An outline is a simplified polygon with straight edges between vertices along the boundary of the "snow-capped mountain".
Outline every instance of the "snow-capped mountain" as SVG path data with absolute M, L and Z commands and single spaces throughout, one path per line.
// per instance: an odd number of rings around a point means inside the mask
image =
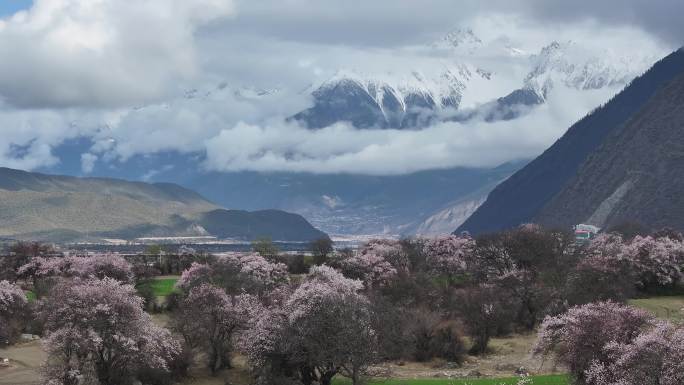
M 530 57 L 531 69 L 524 81 L 525 88 L 535 90 L 541 95 L 547 95 L 555 85 L 562 85 L 569 88 L 580 90 L 592 90 L 606 87 L 623 86 L 646 70 L 657 58 L 632 52 L 627 53 L 606 49 L 595 52 L 590 51 L 575 42 L 570 41 L 561 43 L 555 41 L 541 49 L 540 53 Z
M 458 52 L 460 53 L 475 54 L 477 50 L 481 49 L 485 43 L 470 29 L 462 29 L 458 28 L 449 32 L 442 38 L 431 44 L 431 47 L 438 50 L 442 49 L 446 49 Z
M 347 121 L 359 128 L 407 128 L 428 125 L 434 120 L 436 112 L 448 110 L 457 110 L 461 103 L 463 94 L 474 78 L 486 79 L 487 73 L 464 64 L 455 64 L 438 73 L 428 74 L 417 70 L 404 74 L 389 73 L 377 75 L 368 75 L 350 71 L 340 72 L 324 83 L 312 93 L 314 106 L 295 115 L 295 119 L 305 122 L 309 128 L 322 128 L 340 121 Z
M 275 84 L 258 87 L 232 83 L 204 84 L 162 104 L 145 106 L 123 115 L 118 129 L 125 129 L 130 120 L 130 132 L 149 116 L 199 111 L 198 116 L 211 116 L 201 127 L 217 136 L 223 124 L 235 115 L 248 124 L 261 124 L 268 118 L 289 116 L 315 130 L 340 122 L 349 122 L 357 128 L 419 129 L 443 120 L 465 122 L 477 119 L 489 122 L 516 119 L 545 103 L 564 105 L 571 102 L 562 91 L 571 90 L 575 97 L 606 88 L 608 96 L 647 68 L 654 59 L 641 52 L 590 48 L 579 44 L 553 42 L 543 47 L 519 47 L 511 37 L 487 41 L 470 30 L 455 30 L 434 42 L 399 52 L 396 61 L 356 60 L 357 64 L 324 70 L 322 76 L 303 79 L 301 84 Z M 213 201 L 226 207 L 251 210 L 277 208 L 301 214 L 318 227 L 332 234 L 432 234 L 452 231 L 474 211 L 497 184 L 523 165 L 519 163 L 492 169 L 453 169 L 425 171 L 408 175 L 378 176 L 347 174 L 332 174 L 237 172 L 195 172 L 203 167 L 202 147 L 191 141 L 186 147 L 197 149 L 192 153 L 164 152 L 164 146 L 156 156 L 133 156 L 114 169 L 102 161 L 94 165 L 91 175 L 150 180 L 177 182 L 201 192 Z M 91 152 L 104 158 L 116 144 L 116 136 L 104 129 L 100 135 L 56 151 L 57 156 L 76 171 L 50 170 L 67 173 L 79 173 L 83 163 L 82 155 Z M 162 140 L 192 140 L 193 134 L 172 139 L 160 134 Z M 72 161 L 64 161 L 73 154 L 77 154 Z
M 556 87 L 563 87 L 583 91 L 623 86 L 646 69 L 657 58 L 637 52 L 622 52 L 605 49 L 594 49 L 572 42 L 559 43 L 554 41 L 533 54 L 518 48 L 508 38 L 485 42 L 469 29 L 459 29 L 449 33 L 439 40 L 418 51 L 430 60 L 421 62 L 423 67 L 403 67 L 398 64 L 388 71 L 339 70 L 336 75 L 316 87 L 312 92 L 313 106 L 292 116 L 312 128 L 322 128 L 338 122 L 348 122 L 358 128 L 421 128 L 443 119 L 463 121 L 480 116 L 486 120 L 513 119 L 519 115 L 519 106 L 532 106 L 544 103 Z

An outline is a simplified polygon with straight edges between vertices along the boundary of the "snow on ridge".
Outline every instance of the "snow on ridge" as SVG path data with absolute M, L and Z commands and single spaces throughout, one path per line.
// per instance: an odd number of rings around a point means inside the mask
M 598 50 L 587 48 L 573 41 L 561 42 L 554 41 L 541 49 L 539 54 L 530 56 L 531 69 L 525 80 L 525 86 L 534 89 L 538 92 L 548 92 L 554 84 L 561 84 L 567 87 L 582 90 L 589 90 L 620 85 L 624 85 L 648 69 L 658 58 L 647 55 L 637 55 L 603 47 Z

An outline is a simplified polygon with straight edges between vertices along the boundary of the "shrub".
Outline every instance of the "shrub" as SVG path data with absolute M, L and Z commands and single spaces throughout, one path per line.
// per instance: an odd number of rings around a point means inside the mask
M 487 284 L 483 284 L 476 286 L 461 290 L 457 296 L 460 305 L 458 310 L 461 318 L 472 341 L 472 346 L 469 353 L 476 355 L 486 353 L 490 339 L 495 336 L 501 334 L 509 329 L 512 322 L 512 316 L 510 306 L 501 295 L 500 291 L 494 286 Z

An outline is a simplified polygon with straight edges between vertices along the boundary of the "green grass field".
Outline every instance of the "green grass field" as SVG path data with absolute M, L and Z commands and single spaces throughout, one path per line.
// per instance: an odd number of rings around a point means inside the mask
M 25 293 L 26 297 L 29 302 L 32 302 L 36 300 L 36 294 L 32 291 L 25 291 Z
M 684 320 L 684 313 L 681 311 L 684 307 L 684 296 L 663 296 L 639 299 L 634 299 L 629 301 L 629 304 L 649 311 L 659 318 L 675 321 L 680 321 Z
M 180 277 L 164 277 L 162 278 L 158 278 L 153 280 L 151 284 L 152 288 L 154 292 L 155 296 L 161 297 L 169 295 L 175 291 L 175 285 L 179 278 Z
M 394 379 L 371 381 L 370 385 L 515 385 L 521 379 L 518 377 L 513 377 L 509 378 L 500 378 L 496 379 L 492 378 L 464 379 L 441 379 L 436 378 L 416 379 Z M 532 381 L 531 385 L 569 385 L 568 377 L 564 375 L 544 375 L 542 376 L 534 376 L 530 377 Z M 348 379 L 340 378 L 333 381 L 333 385 L 347 385 L 352 383 Z

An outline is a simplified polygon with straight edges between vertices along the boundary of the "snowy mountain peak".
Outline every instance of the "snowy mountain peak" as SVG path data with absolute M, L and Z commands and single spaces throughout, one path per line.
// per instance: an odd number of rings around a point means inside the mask
M 438 49 L 456 49 L 465 53 L 473 53 L 478 49 L 483 46 L 483 42 L 471 29 L 467 28 L 462 29 L 458 28 L 447 33 L 446 35 L 436 42 L 432 44 L 432 47 Z
M 376 102 L 383 109 L 387 98 L 396 99 L 401 105 L 401 109 L 405 112 L 410 106 L 410 100 L 420 96 L 425 103 L 432 104 L 438 108 L 457 107 L 467 83 L 472 77 L 473 71 L 465 65 L 457 65 L 444 69 L 441 73 L 429 75 L 419 70 L 411 70 L 404 74 L 400 74 L 389 72 L 374 74 L 364 74 L 360 72 L 347 70 L 341 71 L 323 84 L 314 92 L 314 96 L 319 97 L 332 92 L 338 92 L 345 88 L 354 87 L 361 89 Z
M 626 84 L 630 80 L 644 71 L 655 58 L 604 49 L 597 51 L 585 47 L 572 41 L 562 42 L 554 41 L 541 49 L 539 54 L 531 56 L 531 69 L 525 80 L 525 87 L 546 93 L 555 84 L 561 84 L 579 90 L 588 90 Z

